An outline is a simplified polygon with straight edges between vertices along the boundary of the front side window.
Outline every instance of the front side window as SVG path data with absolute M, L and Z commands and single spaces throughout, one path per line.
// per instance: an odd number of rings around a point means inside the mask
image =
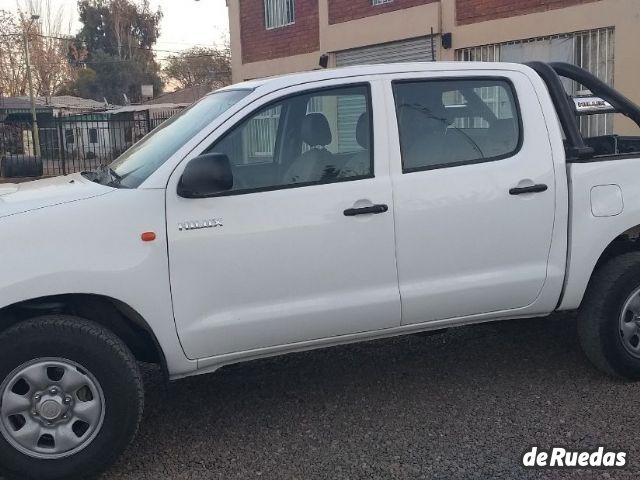
M 266 29 L 272 29 L 281 27 L 295 23 L 294 0 L 265 0 L 265 25 Z
M 521 134 L 519 114 L 512 86 L 508 81 L 499 79 L 465 79 L 461 80 L 434 80 L 397 82 L 393 85 L 399 131 L 403 170 L 407 172 L 495 160 L 513 155 L 519 149 Z
M 368 86 L 351 86 L 310 92 L 289 97 L 262 108 L 252 114 L 209 148 L 206 152 L 226 154 L 231 162 L 234 180 L 233 192 L 267 190 L 366 178 L 373 175 L 372 161 L 371 112 Z

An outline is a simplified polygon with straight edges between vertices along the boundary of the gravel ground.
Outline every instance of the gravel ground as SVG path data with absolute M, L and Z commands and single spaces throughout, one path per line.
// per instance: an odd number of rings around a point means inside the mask
M 157 369 L 145 368 L 147 395 L 145 416 L 135 443 L 103 479 L 346 479 L 629 478 L 640 478 L 640 445 L 638 441 L 640 385 L 609 379 L 594 369 L 583 356 L 576 341 L 574 318 L 557 316 L 553 318 L 504 322 L 454 329 L 435 337 L 412 336 L 291 355 L 227 367 L 212 375 L 186 379 L 165 386 Z M 520 465 L 522 454 L 533 444 L 588 449 L 603 445 L 629 451 L 627 468 L 613 471 L 524 470 Z

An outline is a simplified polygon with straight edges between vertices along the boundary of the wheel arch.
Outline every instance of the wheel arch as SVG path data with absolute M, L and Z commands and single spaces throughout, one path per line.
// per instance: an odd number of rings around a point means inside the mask
M 594 268 L 594 272 L 610 259 L 629 252 L 640 250 L 640 225 L 636 225 L 617 236 L 607 245 L 598 259 Z
M 159 364 L 168 379 L 168 370 L 165 355 L 161 346 L 153 331 L 145 319 L 131 306 L 115 298 L 103 295 L 81 293 L 70 293 L 43 296 L 20 301 L 4 307 L 0 308 L 0 333 L 16 324 L 31 318 L 51 314 L 69 314 L 97 322 L 117 335 L 127 346 L 138 361 Z
M 609 241 L 601 252 L 594 264 L 589 277 L 580 291 L 580 295 L 577 307 L 581 306 L 585 299 L 584 296 L 589 284 L 598 270 L 610 260 L 621 255 L 634 251 L 640 251 L 640 225 L 635 225 L 619 234 Z M 563 298 L 562 302 L 563 306 L 567 298 Z

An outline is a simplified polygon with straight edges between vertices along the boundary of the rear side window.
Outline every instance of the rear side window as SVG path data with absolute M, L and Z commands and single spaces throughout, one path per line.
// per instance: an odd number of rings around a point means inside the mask
M 395 82 L 393 86 L 399 130 L 403 169 L 405 173 L 502 159 L 514 155 L 520 147 L 522 132 L 518 106 L 512 85 L 504 79 L 465 79 L 461 80 L 432 80 Z

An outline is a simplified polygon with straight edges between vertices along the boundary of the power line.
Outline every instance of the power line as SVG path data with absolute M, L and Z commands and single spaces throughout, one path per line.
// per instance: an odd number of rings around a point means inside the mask
M 184 51 L 195 48 L 205 48 L 216 49 L 216 46 L 203 46 L 199 44 L 194 44 L 189 48 L 181 51 L 142 47 L 133 45 L 130 47 L 137 50 L 161 53 L 169 53 L 179 55 L 183 53 Z M 36 34 L 30 34 L 34 36 L 41 38 L 58 40 L 68 42 L 73 42 L 77 40 L 75 37 L 62 37 L 50 35 Z M 217 54 L 201 54 L 203 55 L 198 55 L 183 57 L 180 58 L 193 58 L 213 56 L 217 56 Z M 0 37 L 20 37 L 24 34 L 18 33 L 13 34 L 0 34 Z M 129 47 L 124 45 L 119 47 L 122 49 L 126 49 Z
M 51 66 L 78 65 L 94 65 L 113 64 L 128 63 L 138 61 L 135 59 L 119 59 L 115 60 L 108 60 L 96 61 L 86 60 L 74 62 L 67 62 L 45 63 L 39 63 L 38 66 Z M 195 56 L 184 56 L 177 58 L 180 60 L 185 59 L 208 58 L 213 57 L 218 55 L 199 55 Z

